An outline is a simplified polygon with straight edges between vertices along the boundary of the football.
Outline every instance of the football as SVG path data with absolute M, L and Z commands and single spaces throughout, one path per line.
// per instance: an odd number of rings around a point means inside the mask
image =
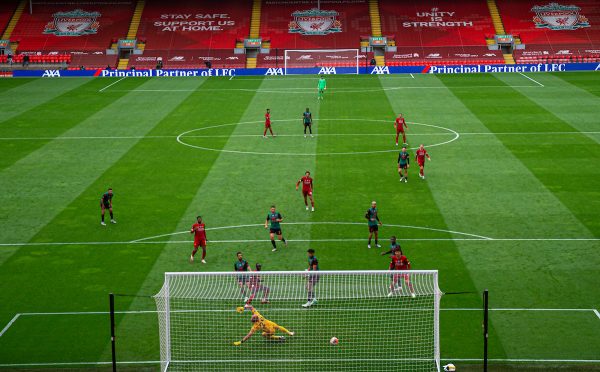
M 330 344 L 333 345 L 338 345 L 339 341 L 337 337 L 332 337 L 330 340 Z

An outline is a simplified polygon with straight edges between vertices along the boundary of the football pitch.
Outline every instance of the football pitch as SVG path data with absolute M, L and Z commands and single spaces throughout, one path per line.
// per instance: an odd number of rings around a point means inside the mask
M 260 261 L 264 270 L 304 270 L 307 266 L 306 249 L 315 248 L 321 270 L 387 270 L 389 237 L 395 234 L 415 270 L 438 270 L 442 296 L 440 320 L 442 364 L 453 362 L 459 371 L 480 369 L 482 354 L 482 290 L 490 292 L 490 370 L 600 369 L 600 73 L 587 73 L 351 76 L 328 76 L 324 100 L 317 100 L 315 76 L 203 78 L 2 79 L 0 87 L 0 369 L 108 369 L 111 356 L 107 293 L 126 294 L 116 298 L 117 354 L 121 368 L 157 370 L 160 358 L 157 313 L 152 296 L 160 290 L 166 271 L 232 271 L 237 250 L 253 265 Z M 397 112 L 405 114 L 411 158 L 408 183 L 399 183 L 393 122 Z M 193 240 L 188 231 L 199 213 L 206 223 L 208 241 L 207 265 L 188 262 Z M 289 246 L 272 253 L 264 218 L 273 203 L 284 218 L 282 228 Z M 366 211 L 375 199 L 381 220 L 380 248 L 367 249 Z M 308 169 L 314 178 L 315 212 L 307 211 L 295 184 Z M 99 198 L 111 186 L 116 224 L 100 225 Z M 228 338 L 246 335 L 250 322 L 241 322 L 243 328 L 223 332 L 221 355 L 239 353 Z M 419 179 L 413 151 L 422 143 L 432 158 L 425 166 L 426 180 Z M 307 106 L 313 114 L 315 137 L 304 138 L 301 117 Z M 275 138 L 263 138 L 265 109 L 270 108 Z M 369 345 L 394 351 L 395 345 L 374 335 Z M 264 341 L 255 335 L 248 343 Z M 398 318 L 388 311 L 390 323 Z M 309 361 L 310 355 L 295 357 Z

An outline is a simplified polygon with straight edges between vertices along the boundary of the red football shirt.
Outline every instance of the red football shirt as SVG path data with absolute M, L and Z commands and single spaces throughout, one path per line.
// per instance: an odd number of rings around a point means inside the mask
M 311 177 L 307 176 L 303 176 L 301 179 L 302 185 L 302 190 L 307 192 L 312 190 L 312 184 L 313 180 Z
M 266 125 L 270 125 L 271 124 L 270 113 L 266 113 L 265 116 L 265 123 Z
M 192 230 L 194 231 L 194 235 L 195 241 L 206 240 L 205 224 L 204 223 L 200 224 L 199 223 L 195 223 L 194 225 L 193 223 Z
M 421 162 L 425 160 L 425 158 L 427 155 L 427 151 L 424 149 L 417 149 L 416 152 L 416 156 L 417 160 Z
M 396 118 L 396 130 L 400 132 L 403 131 L 404 131 L 405 121 L 405 119 L 403 118 Z
M 393 256 L 390 265 L 390 270 L 410 270 L 410 263 L 406 257 L 407 256 L 401 256 L 399 259 L 397 256 Z

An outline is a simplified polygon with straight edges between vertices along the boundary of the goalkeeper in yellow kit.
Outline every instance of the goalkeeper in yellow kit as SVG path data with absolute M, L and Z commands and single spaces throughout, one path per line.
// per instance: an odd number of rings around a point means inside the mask
M 251 329 L 247 335 L 243 337 L 242 341 L 237 341 L 233 343 L 236 346 L 238 346 L 249 339 L 256 331 L 262 330 L 262 336 L 268 339 L 283 342 L 285 341 L 285 336 L 276 336 L 275 333 L 278 330 L 284 332 L 290 336 L 294 336 L 294 332 L 290 332 L 285 328 L 271 321 L 264 318 L 255 308 L 250 305 L 246 305 L 245 307 L 238 307 L 237 310 L 241 314 L 246 307 L 252 311 L 251 321 L 253 324 Z

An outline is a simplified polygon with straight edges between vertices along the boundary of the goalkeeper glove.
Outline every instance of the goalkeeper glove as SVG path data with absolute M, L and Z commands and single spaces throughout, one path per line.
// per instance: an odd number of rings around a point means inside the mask
M 243 313 L 244 311 L 244 307 L 240 306 L 241 307 L 237 307 L 236 310 L 238 313 Z
M 241 341 L 237 341 L 232 344 L 235 346 L 240 346 L 241 345 Z

